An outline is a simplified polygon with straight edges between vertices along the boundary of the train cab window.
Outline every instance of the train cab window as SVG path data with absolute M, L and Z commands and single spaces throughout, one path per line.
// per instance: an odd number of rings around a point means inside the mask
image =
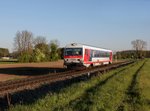
M 79 49 L 74 49 L 74 54 L 77 55 L 82 55 L 82 49 L 77 48 Z
M 81 55 L 82 55 L 82 48 L 66 48 L 65 51 L 65 55 L 68 56 Z

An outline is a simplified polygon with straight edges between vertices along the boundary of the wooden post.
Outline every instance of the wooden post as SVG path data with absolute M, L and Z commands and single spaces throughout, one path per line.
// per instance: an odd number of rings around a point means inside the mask
M 8 92 L 7 95 L 6 95 L 8 107 L 10 107 L 11 103 L 11 96 Z

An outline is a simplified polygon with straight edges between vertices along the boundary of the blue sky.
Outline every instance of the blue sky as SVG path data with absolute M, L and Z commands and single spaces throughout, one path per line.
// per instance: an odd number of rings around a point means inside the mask
M 147 42 L 148 46 L 148 49 L 150 49 L 150 0 L 0 0 L 0 47 L 10 48 L 8 49 L 12 51 L 13 47 L 14 38 L 17 31 L 27 30 L 33 32 L 35 37 L 39 35 L 45 36 L 49 42 L 51 39 L 56 39 L 60 42 L 60 46 L 62 47 L 71 42 L 75 42 L 87 44 L 110 49 L 115 50 L 123 50 L 132 49 L 131 41 L 137 39 L 141 39 Z

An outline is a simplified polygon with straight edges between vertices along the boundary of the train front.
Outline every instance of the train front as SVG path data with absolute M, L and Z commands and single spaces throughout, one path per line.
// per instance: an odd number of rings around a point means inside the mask
M 81 45 L 75 44 L 70 44 L 66 46 L 64 50 L 64 65 L 68 67 L 66 68 L 71 68 L 81 66 L 83 66 L 83 49 Z

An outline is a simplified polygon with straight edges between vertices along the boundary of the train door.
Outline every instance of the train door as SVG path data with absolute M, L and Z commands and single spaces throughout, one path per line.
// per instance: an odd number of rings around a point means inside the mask
M 90 50 L 89 49 L 85 49 L 84 58 L 84 62 L 88 62 L 90 59 Z

